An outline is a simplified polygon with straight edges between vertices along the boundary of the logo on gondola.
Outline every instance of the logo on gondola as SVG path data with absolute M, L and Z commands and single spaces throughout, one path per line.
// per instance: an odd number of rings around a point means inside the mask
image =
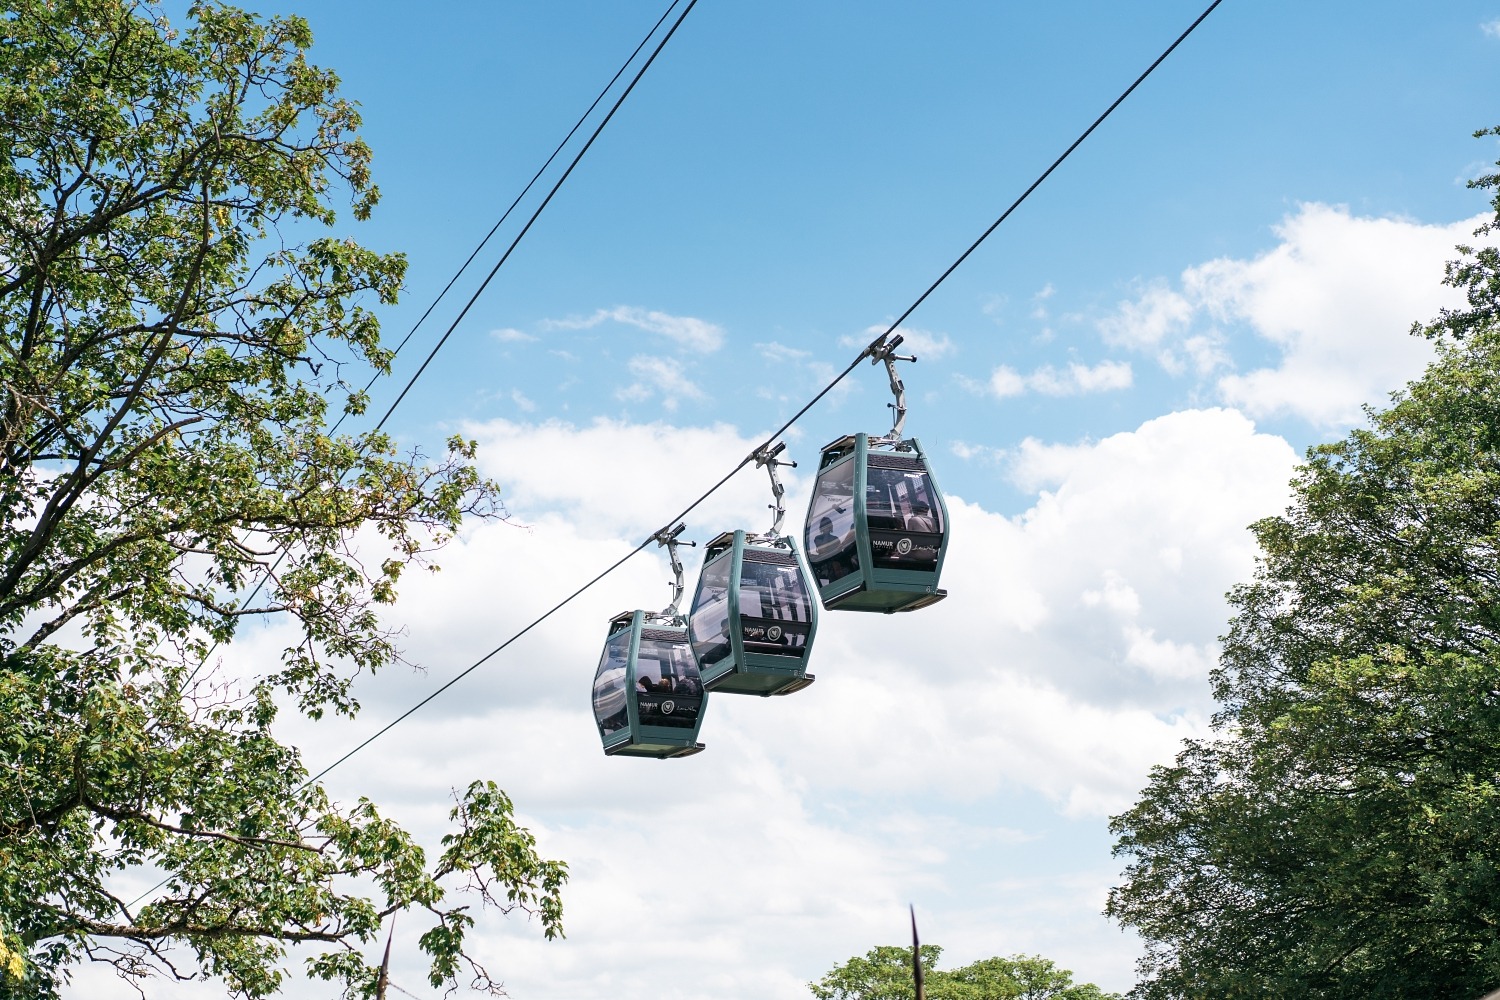
M 664 700 L 660 706 L 660 711 L 664 714 L 672 714 L 675 709 L 675 702 L 671 700 Z
M 900 538 L 895 547 L 897 553 L 903 556 L 910 554 L 913 548 L 913 544 L 910 538 Z
M 780 626 L 773 625 L 768 628 L 766 633 L 767 637 L 770 641 L 778 641 L 782 638 L 783 632 Z

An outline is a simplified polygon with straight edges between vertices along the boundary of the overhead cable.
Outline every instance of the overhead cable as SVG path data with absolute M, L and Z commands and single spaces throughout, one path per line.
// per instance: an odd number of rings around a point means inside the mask
M 472 295 L 376 425 L 375 430 L 380 430 L 456 329 L 562 186 L 639 82 L 699 0 L 689 0 L 677 18 L 603 118 L 503 254 Z
M 558 180 L 472 296 L 372 431 L 380 431 L 415 383 L 554 197 L 695 5 L 698 0 L 688 0 L 687 5 L 598 125 Z M 667 8 L 533 177 L 393 351 L 393 356 L 401 350 L 516 207 L 613 87 L 682 0 L 673 0 Z M 240 607 L 247 607 L 261 591 L 287 555 L 287 550 L 283 549 Z M 187 678 L 190 685 L 219 643 L 214 643 Z M 166 884 L 164 880 L 131 901 L 132 907 Z M 348 415 L 347 410 L 328 432 L 333 434 Z M 366 392 L 380 377 L 378 372 L 365 387 Z
M 668 7 L 538 170 L 394 349 L 391 357 L 398 355 L 497 231 L 602 101 L 681 1 L 673 0 Z M 452 324 L 370 433 L 380 431 L 437 352 L 508 258 L 617 110 L 671 36 L 669 31 L 600 124 L 538 208 Z M 286 558 L 289 550 L 283 548 L 249 594 L 240 604 L 241 609 L 248 607 L 260 593 Z M 216 642 L 203 657 L 188 678 L 190 685 L 217 647 Z M 351 412 L 346 410 L 328 431 L 330 435 L 336 432 Z M 697 0 L 691 0 L 672 28 L 673 33 Z M 366 393 L 383 376 L 378 371 L 363 388 Z
M 392 358 L 398 355 L 479 254 L 562 151 L 637 57 L 681 0 L 673 0 L 669 6 L 590 104 L 490 230 L 477 245 L 416 322 L 392 351 Z M 349 414 L 347 410 L 330 429 L 329 434 L 335 433 Z M 382 376 L 377 372 L 363 388 L 367 393 Z
M 903 322 L 1027 199 L 1220 4 L 1222 0 L 1214 1 L 1191 23 L 1027 189 L 896 319 L 819 392 L 713 485 L 690 504 L 665 522 L 668 530 L 699 506 L 760 455 L 766 454 L 786 431 L 839 384 L 866 358 L 879 362 L 883 352 L 896 345 L 887 341 Z M 312 784 L 361 751 L 563 608 L 654 542 L 660 531 L 648 537 L 630 551 L 411 707 L 304 782 L 302 788 Z

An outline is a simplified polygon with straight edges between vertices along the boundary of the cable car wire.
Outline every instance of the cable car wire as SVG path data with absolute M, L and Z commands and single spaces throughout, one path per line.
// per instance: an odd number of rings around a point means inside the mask
M 559 178 L 495 265 L 469 299 L 377 424 L 375 430 L 380 430 L 456 329 L 492 280 L 568 178 L 695 6 L 699 0 L 689 0 L 670 28 L 662 38 Z
M 596 127 L 585 144 L 574 157 L 563 174 L 554 184 L 543 201 L 534 211 L 521 231 L 513 240 L 498 263 L 489 271 L 484 280 L 470 298 L 417 370 L 408 381 L 396 399 L 388 408 L 371 433 L 380 431 L 399 405 L 488 285 L 507 261 L 527 233 L 600 135 L 671 38 L 699 0 L 688 0 L 687 4 L 664 37 L 659 41 L 649 57 L 636 73 L 624 91 L 614 103 L 604 118 Z M 574 125 L 488 233 L 475 248 L 393 351 L 393 357 L 404 347 L 476 257 L 559 154 L 616 83 L 682 0 L 672 0 L 668 7 Z M 404 714 L 397 721 L 404 718 L 489 658 L 553 613 L 549 611 L 546 616 L 538 620 L 480 661 Z M 264 587 L 286 556 L 288 550 L 283 549 L 276 560 L 249 595 L 241 604 L 242 608 L 248 606 Z M 186 683 L 190 685 L 219 643 L 215 643 L 203 657 L 188 677 Z M 557 606 L 559 608 L 618 567 L 618 562 Z M 167 883 L 165 879 L 130 902 L 133 907 Z M 330 429 L 329 434 L 335 433 L 349 414 L 346 410 Z M 365 387 L 366 392 L 381 376 L 378 372 Z M 627 559 L 634 555 L 647 545 L 649 541 L 625 557 Z M 304 787 L 321 777 L 321 773 L 302 785 Z M 348 756 L 346 755 L 322 773 L 326 773 Z M 389 727 L 377 735 L 382 735 Z
M 704 493 L 665 523 L 669 527 L 682 520 L 776 442 L 780 436 L 837 386 L 867 357 L 877 360 L 875 355 L 893 332 L 1060 166 L 1223 1 L 1214 0 L 1019 197 L 882 333 L 807 403 Z M 648 537 L 630 551 L 425 697 L 304 782 L 302 788 L 317 782 L 528 633 L 646 548 L 656 539 L 658 532 Z
M 417 380 L 540 215 L 660 52 L 697 0 L 690 0 L 687 7 L 638 72 L 560 178 L 474 294 L 370 433 L 380 431 Z M 392 352 L 392 358 L 398 355 L 473 261 L 617 82 L 682 0 L 672 0 L 668 7 L 491 229 L 475 248 Z M 258 596 L 287 556 L 288 550 L 284 548 L 239 607 L 245 608 Z M 219 643 L 215 643 L 188 677 L 187 684 L 192 682 Z M 337 431 L 351 411 L 345 410 L 329 430 L 329 436 Z M 378 371 L 363 388 L 366 393 L 383 376 Z M 358 453 L 363 454 L 363 444 Z
M 906 319 L 1013 213 L 1134 91 L 1219 5 L 1223 0 L 1213 0 L 1205 10 L 1111 104 L 972 244 L 887 329 L 886 334 L 891 333 Z
M 669 6 L 590 104 L 490 230 L 477 245 L 416 322 L 392 351 L 392 358 L 398 355 L 492 238 L 559 155 L 652 38 L 681 0 L 673 0 Z M 336 432 L 350 412 L 346 411 L 330 429 L 329 434 Z M 377 372 L 363 388 L 367 392 L 381 378 Z

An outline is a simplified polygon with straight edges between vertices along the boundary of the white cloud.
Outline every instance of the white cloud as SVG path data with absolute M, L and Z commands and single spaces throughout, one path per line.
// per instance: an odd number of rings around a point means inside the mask
M 513 389 L 510 394 L 511 401 L 522 411 L 528 413 L 534 412 L 536 408 L 535 402 L 528 397 L 519 389 Z
M 792 347 L 773 341 L 761 343 L 755 345 L 765 359 L 773 363 L 804 362 L 812 356 L 810 351 Z
M 630 359 L 627 368 L 636 381 L 617 390 L 616 397 L 623 400 L 640 401 L 659 395 L 664 409 L 674 412 L 682 399 L 704 399 L 704 392 L 685 375 L 682 363 L 672 358 L 638 355 Z
M 950 443 L 950 451 L 959 458 L 965 461 L 977 460 L 993 463 L 1003 460 L 1008 454 L 1004 449 L 983 445 L 972 444 L 959 440 L 955 440 Z
M 503 343 L 531 342 L 537 340 L 536 337 L 514 328 L 502 328 L 490 331 L 490 336 Z
M 1156 347 L 1169 335 L 1185 329 L 1194 316 L 1195 306 L 1184 296 L 1170 289 L 1163 283 L 1154 283 L 1134 300 L 1121 303 L 1116 314 L 1100 323 L 1101 331 L 1109 342 L 1137 348 Z
M 1149 769 L 1206 726 L 1206 672 L 1226 616 L 1221 594 L 1250 571 L 1254 554 L 1245 525 L 1283 505 L 1294 454 L 1233 410 L 1178 412 L 1091 444 L 1025 443 L 1013 458 L 1012 477 L 1036 499 L 1014 518 L 950 496 L 953 545 L 944 572 L 947 600 L 911 615 L 824 614 L 810 688 L 784 700 L 715 696 L 706 714 L 703 755 L 668 763 L 603 757 L 586 698 L 608 616 L 631 607 L 661 608 L 668 600 L 666 562 L 655 548 L 642 552 L 332 775 L 332 792 L 343 801 L 367 793 L 431 844 L 441 829 L 448 788 L 492 776 L 510 793 L 544 853 L 570 862 L 565 941 L 548 943 L 525 920 L 482 916 L 472 939 L 514 995 L 793 1000 L 835 962 L 898 936 L 906 900 L 925 901 L 924 927 L 957 958 L 1036 949 L 1111 989 L 1127 986 L 1135 947 L 1097 913 L 1113 873 L 1104 857 L 1078 859 L 1056 843 L 1061 829 L 1103 845 L 1100 817 L 1127 804 Z M 318 768 L 496 646 L 633 547 L 758 443 L 755 435 L 728 426 L 690 427 L 600 420 L 587 426 L 499 421 L 464 428 L 480 441 L 481 470 L 503 482 L 508 506 L 528 527 L 477 525 L 441 556 L 443 572 L 404 578 L 398 611 L 409 655 L 428 675 L 392 668 L 358 689 L 366 713 L 353 725 L 283 720 L 282 730 Z M 688 539 L 765 522 L 766 480 L 749 471 L 690 516 Z M 397 925 L 397 983 L 421 989 L 413 938 L 423 927 L 414 919 Z M 245 663 L 274 658 L 276 635 L 264 631 L 230 650 Z M 809 482 L 789 469 L 789 527 L 798 530 Z M 1039 855 L 1056 867 L 1045 906 L 1030 901 Z M 621 932 L 620 912 L 649 915 L 650 934 Z M 689 588 L 700 561 L 688 554 Z
M 1025 375 L 1007 366 L 999 366 L 992 372 L 989 384 L 990 392 L 1001 399 L 1031 391 L 1050 396 L 1068 396 L 1128 388 L 1132 383 L 1132 369 L 1128 362 L 1104 361 L 1092 367 L 1072 362 L 1064 369 L 1044 365 Z
M 1355 217 L 1346 208 L 1307 203 L 1275 227 L 1280 244 L 1253 259 L 1217 259 L 1184 271 L 1176 289 L 1156 282 L 1098 325 L 1108 341 L 1152 353 L 1167 371 L 1180 374 L 1191 368 L 1200 378 L 1232 366 L 1233 348 L 1249 346 L 1230 332 L 1241 329 L 1274 346 L 1281 356 L 1274 365 L 1220 375 L 1215 386 L 1223 400 L 1258 416 L 1287 413 L 1327 426 L 1357 422 L 1363 405 L 1378 402 L 1418 374 L 1433 354 L 1429 342 L 1409 335 L 1409 326 L 1461 301 L 1458 291 L 1440 285 L 1444 262 L 1456 255 L 1454 244 L 1473 241 L 1472 232 L 1482 217 L 1439 226 L 1398 219 Z
M 1046 303 L 1055 293 L 1055 287 L 1050 282 L 1032 296 L 1033 306 L 1031 318 L 1042 321 L 1048 320 L 1050 313 Z
M 501 420 L 465 425 L 464 435 L 478 440 L 480 471 L 503 484 L 508 510 L 527 523 L 552 512 L 566 518 L 583 537 L 641 539 L 664 525 L 660 522 L 709 487 L 738 460 L 752 451 L 761 441 L 722 424 L 705 427 L 679 426 L 662 422 L 641 424 L 600 418 L 582 427 L 558 420 L 535 423 Z M 751 468 L 732 480 L 694 513 L 689 526 L 703 538 L 725 529 L 713 525 L 737 522 L 762 527 L 769 488 L 763 475 Z M 781 478 L 795 490 L 801 481 L 797 470 L 784 470 Z
M 700 353 L 712 353 L 722 347 L 725 340 L 725 331 L 721 326 L 695 317 L 678 316 L 655 310 L 648 310 L 638 307 L 622 305 L 607 309 L 600 309 L 588 317 L 546 321 L 545 326 L 556 329 L 590 329 L 608 321 L 614 321 L 666 337 L 685 349 Z
M 1008 366 L 999 366 L 992 373 L 989 384 L 989 389 L 996 397 L 1003 398 L 1023 394 L 1027 388 L 1027 381 L 1025 377 Z
M 949 599 L 913 616 L 824 615 L 817 685 L 758 720 L 792 745 L 814 742 L 808 778 L 874 791 L 911 766 L 952 775 L 951 791 L 1017 783 L 1073 803 L 1118 801 L 1195 721 L 1171 714 L 1188 704 L 1207 707 L 1203 680 L 1226 615 L 1221 594 L 1249 574 L 1254 558 L 1247 524 L 1282 507 L 1295 455 L 1282 439 L 1260 434 L 1234 410 L 1205 410 L 1170 415 L 1094 443 L 1052 446 L 1028 439 L 1012 459 L 1015 484 L 1039 497 L 1026 513 L 1012 519 L 951 497 L 955 544 L 944 575 Z M 484 471 L 506 483 L 508 507 L 535 532 L 504 530 L 486 546 L 548 548 L 536 535 L 558 532 L 559 564 L 582 561 L 569 550 L 599 547 L 596 570 L 652 531 L 757 442 L 729 427 L 692 428 L 599 421 L 583 429 L 556 422 L 534 425 L 498 421 L 465 429 L 479 439 Z M 764 477 L 747 473 L 689 518 L 689 536 L 703 539 L 731 527 L 758 526 L 766 519 Z M 463 634 L 462 622 L 517 603 L 489 587 L 469 599 L 439 601 L 415 617 L 447 635 Z M 878 748 L 883 725 L 905 716 L 914 733 L 931 733 L 934 757 Z M 1120 740 L 1116 765 L 1098 764 L 1099 746 L 1078 758 L 1068 746 L 1080 727 Z M 789 529 L 796 530 L 809 480 L 789 470 Z M 475 553 L 476 567 L 532 566 L 539 555 Z M 665 572 L 656 561 L 638 579 L 654 599 L 664 594 Z M 1034 746 L 997 731 L 996 718 L 1013 716 Z M 517 611 L 537 604 L 550 587 L 528 582 Z M 965 757 L 987 761 L 979 784 Z M 816 705 L 817 724 L 794 705 Z M 920 662 L 922 683 L 913 686 L 909 671 Z M 444 581 L 467 574 L 445 566 Z M 1025 766 L 1003 763 L 1018 755 L 1032 762 Z M 652 456 L 649 464 L 630 463 L 629 456 Z
M 1500 19 L 1482 23 L 1480 26 L 1482 32 L 1486 35 L 1493 38 L 1500 38 Z

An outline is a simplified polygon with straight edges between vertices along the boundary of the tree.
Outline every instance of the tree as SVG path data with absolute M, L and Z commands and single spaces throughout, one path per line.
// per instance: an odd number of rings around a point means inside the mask
M 942 949 L 931 944 L 919 947 L 927 1000 L 1110 1000 L 1116 995 L 1104 993 L 1092 984 L 1073 985 L 1071 973 L 1038 956 L 1017 955 L 1010 958 L 991 957 L 957 969 L 942 971 L 935 968 Z M 836 966 L 819 981 L 808 985 L 817 1000 L 912 1000 L 915 996 L 910 947 L 881 946 Z
M 51 997 L 80 960 L 110 961 L 125 977 L 211 975 L 236 996 L 261 997 L 279 989 L 290 948 L 302 947 L 310 974 L 339 983 L 347 997 L 372 993 L 376 970 L 358 950 L 398 911 L 426 912 L 433 924 L 421 938 L 434 985 L 455 984 L 472 915 L 445 899 L 450 881 L 462 880 L 486 903 L 536 914 L 547 937 L 560 933 L 563 864 L 541 858 L 501 790 L 480 780 L 459 795 L 435 860 L 369 801 L 337 805 L 272 731 L 279 712 L 354 714 L 354 679 L 400 658 L 380 615 L 405 567 L 422 564 L 469 516 L 497 516 L 497 489 L 473 470 L 473 443 L 455 438 L 441 459 L 399 453 L 385 434 L 338 435 L 328 428 L 329 406 L 358 417 L 366 400 L 348 379 L 390 363 L 369 304 L 394 302 L 405 267 L 401 256 L 376 254 L 332 233 L 337 194 L 363 219 L 377 200 L 355 106 L 338 96 L 336 76 L 305 62 L 310 29 L 300 17 L 263 19 L 217 3 L 194 3 L 179 34 L 147 0 L 11 0 L 0 20 L 0 497 L 0 994 Z M 234 639 L 241 622 L 268 616 L 293 623 L 298 639 L 250 678 L 224 676 L 210 652 Z M 139 905 L 132 897 L 159 873 L 165 882 Z M 473 965 L 476 986 L 495 986 Z
M 1436 340 L 1437 359 L 1424 374 L 1343 441 L 1313 448 L 1294 481 L 1294 501 L 1287 513 L 1252 526 L 1262 550 L 1254 579 L 1230 593 L 1235 613 L 1212 684 L 1221 706 L 1212 740 L 1190 742 L 1171 767 L 1156 768 L 1137 805 L 1113 821 L 1117 854 L 1132 858 L 1123 885 L 1111 893 L 1107 911 L 1146 938 L 1139 997 L 1477 997 L 1500 984 L 1500 309 L 1500 254 L 1463 247 L 1445 281 L 1466 291 L 1469 308 L 1447 311 L 1420 332 Z M 1472 186 L 1500 188 L 1493 174 Z

